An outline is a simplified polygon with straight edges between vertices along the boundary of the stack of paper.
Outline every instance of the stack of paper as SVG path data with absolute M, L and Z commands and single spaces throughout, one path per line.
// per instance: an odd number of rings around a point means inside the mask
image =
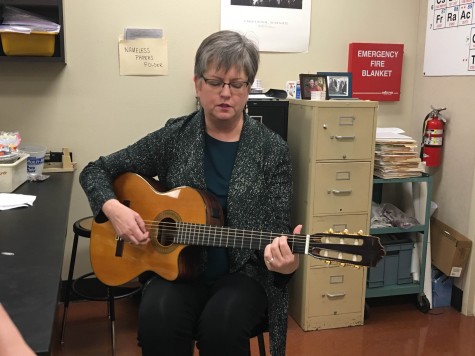
M 385 179 L 415 177 L 420 176 L 424 170 L 421 166 L 421 160 L 417 151 L 417 144 L 415 140 L 408 136 L 402 134 L 405 132 L 397 128 L 378 128 L 376 135 L 375 162 L 374 175 Z
M 0 25 L 0 32 L 11 32 L 29 34 L 32 32 L 41 32 L 55 34 L 59 33 L 60 29 L 60 25 L 45 18 L 39 15 L 28 12 L 28 11 L 11 6 L 4 6 L 3 21 Z
M 163 31 L 162 29 L 144 28 L 125 28 L 124 33 L 124 39 L 127 40 L 133 40 L 143 38 L 163 38 Z
M 0 193 L 0 210 L 7 210 L 20 207 L 25 207 L 32 206 L 34 201 L 36 200 L 36 196 L 20 194 L 8 193 Z

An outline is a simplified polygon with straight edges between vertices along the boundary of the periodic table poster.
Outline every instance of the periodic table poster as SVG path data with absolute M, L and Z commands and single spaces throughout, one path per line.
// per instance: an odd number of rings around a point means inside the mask
M 424 75 L 429 76 L 446 76 L 475 75 L 475 20 L 473 11 L 475 4 L 475 0 L 428 0 L 428 7 L 424 63 Z

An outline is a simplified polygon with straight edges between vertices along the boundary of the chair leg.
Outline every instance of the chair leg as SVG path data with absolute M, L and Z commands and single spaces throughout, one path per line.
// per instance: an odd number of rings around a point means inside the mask
M 111 338 L 112 352 L 112 356 L 116 355 L 115 354 L 115 311 L 114 296 L 112 287 L 107 287 L 108 301 L 109 311 L 109 315 L 111 331 Z
M 71 293 L 73 276 L 74 272 L 75 262 L 77 250 L 78 240 L 78 235 L 76 234 L 74 235 L 73 246 L 71 256 L 67 282 L 66 287 L 64 298 L 64 302 L 62 322 L 61 332 L 61 336 L 60 340 L 61 344 L 64 344 L 65 329 L 66 325 L 67 317 Z
M 264 339 L 263 333 L 262 333 L 257 336 L 258 340 L 259 352 L 260 356 L 266 356 L 266 353 Z

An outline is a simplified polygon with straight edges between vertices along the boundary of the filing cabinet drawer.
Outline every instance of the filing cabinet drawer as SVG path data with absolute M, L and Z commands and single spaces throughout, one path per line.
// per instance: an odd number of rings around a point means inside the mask
M 364 233 L 368 233 L 369 222 L 368 221 L 368 213 L 362 214 L 333 215 L 318 216 L 312 218 L 312 225 L 311 232 L 325 232 L 331 228 L 336 232 L 341 232 L 346 229 L 348 229 L 349 233 L 356 233 L 361 229 Z M 324 261 L 319 259 L 309 258 L 309 267 L 328 267 L 328 264 Z
M 341 232 L 346 229 L 351 233 L 356 233 L 361 229 L 364 233 L 368 233 L 368 227 L 369 225 L 367 212 L 360 214 L 334 215 L 315 216 L 312 220 L 312 225 L 311 232 L 323 232 L 331 229 L 336 232 Z
M 347 163 L 316 163 L 315 168 L 314 194 L 313 205 L 313 215 L 350 213 L 359 212 L 368 212 L 371 194 L 370 189 L 372 180 L 371 169 L 371 162 L 349 162 Z
M 374 109 L 370 108 L 321 108 L 319 114 L 316 125 L 317 130 L 315 144 L 315 154 L 316 160 L 364 160 L 373 159 L 372 154 L 372 145 L 367 143 L 373 142 L 373 138 L 374 132 L 373 128 L 375 124 L 374 119 Z
M 308 276 L 309 284 L 309 295 L 314 296 L 308 300 L 308 317 L 321 316 L 327 316 L 361 312 L 364 283 L 364 269 L 356 269 L 350 266 L 345 267 L 336 267 L 311 269 Z

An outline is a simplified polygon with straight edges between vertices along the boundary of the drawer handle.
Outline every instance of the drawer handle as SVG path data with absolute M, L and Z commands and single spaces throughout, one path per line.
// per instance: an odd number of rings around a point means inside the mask
M 347 294 L 345 293 L 327 293 L 327 297 L 330 298 L 334 298 L 343 297 Z
M 346 140 L 354 140 L 355 138 L 355 136 L 346 136 L 336 135 L 338 136 L 333 136 L 337 139 L 335 140 L 341 140 L 339 141 Z
M 352 190 L 337 190 L 333 189 L 331 192 L 336 195 L 348 195 L 352 193 Z

